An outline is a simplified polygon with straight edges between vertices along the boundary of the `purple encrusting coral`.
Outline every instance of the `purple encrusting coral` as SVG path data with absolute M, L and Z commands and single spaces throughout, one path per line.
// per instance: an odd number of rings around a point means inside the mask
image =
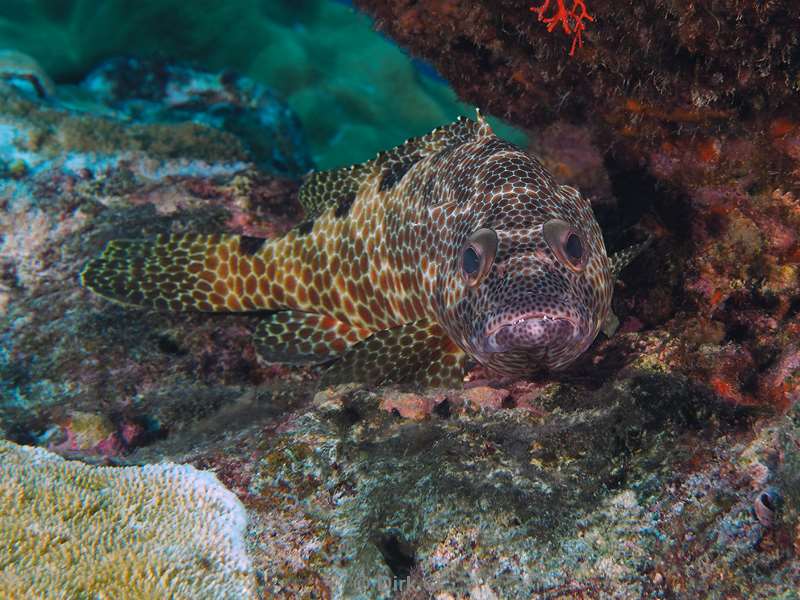
M 248 548 L 264 598 L 562 598 L 791 597 L 797 592 L 800 549 L 800 320 L 797 281 L 800 208 L 797 202 L 798 118 L 766 114 L 741 126 L 766 123 L 768 136 L 750 139 L 743 132 L 685 135 L 649 103 L 626 104 L 630 131 L 600 104 L 590 125 L 570 118 L 546 125 L 533 148 L 557 179 L 577 185 L 593 199 L 610 247 L 620 247 L 643 235 L 634 225 L 655 235 L 655 248 L 632 265 L 614 294 L 621 327 L 611 339 L 600 338 L 575 367 L 539 381 L 496 382 L 474 369 L 464 390 L 375 389 L 355 384 L 318 390 L 314 372 L 263 364 L 249 340 L 259 316 L 170 315 L 111 305 L 77 287 L 77 271 L 111 239 L 168 232 L 231 231 L 260 236 L 278 235 L 302 220 L 286 156 L 305 156 L 300 134 L 276 154 L 264 150 L 291 120 L 265 128 L 261 146 L 214 106 L 246 106 L 251 83 L 178 68 L 119 60 L 99 69 L 82 92 L 45 98 L 5 83 L 0 96 L 0 232 L 0 435 L 92 461 L 135 462 L 180 461 L 213 471 L 249 510 Z M 443 2 L 367 2 L 399 38 L 417 30 L 422 54 L 445 32 L 430 24 L 435 15 L 471 40 L 481 22 L 487 31 L 511 4 Z M 546 40 L 543 52 L 578 65 L 603 52 L 609 2 L 586 2 L 594 19 L 573 59 L 520 2 L 518 29 Z M 209 107 L 176 108 L 182 97 L 165 78 L 211 98 Z M 492 103 L 504 97 L 519 124 L 534 125 L 520 117 L 519 97 L 496 85 L 482 88 Z M 466 61 L 456 46 L 445 74 L 453 75 Z M 781 163 L 779 179 L 756 167 Z M 493 32 L 498 54 L 511 38 Z M 258 114 L 285 115 L 279 104 Z M 520 53 L 508 52 L 509 60 L 524 68 Z M 476 82 L 491 75 L 475 69 Z

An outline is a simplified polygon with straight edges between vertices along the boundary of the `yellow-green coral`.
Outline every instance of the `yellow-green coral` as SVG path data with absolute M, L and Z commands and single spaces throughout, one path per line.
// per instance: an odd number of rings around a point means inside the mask
M 95 467 L 74 461 L 68 461 L 42 449 L 19 446 L 0 439 L 0 598 L 84 598 L 88 599 L 241 598 L 255 597 L 255 583 L 251 563 L 244 546 L 246 512 L 237 498 L 220 484 L 213 474 L 187 466 L 166 463 L 141 467 Z

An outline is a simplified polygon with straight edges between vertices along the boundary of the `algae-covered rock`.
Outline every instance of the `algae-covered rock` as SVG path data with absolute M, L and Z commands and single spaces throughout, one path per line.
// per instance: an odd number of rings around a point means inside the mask
M 263 572 L 264 594 L 273 597 L 389 598 L 403 590 L 411 597 L 472 597 L 476 592 L 499 598 L 593 597 L 640 598 L 678 596 L 791 598 L 799 583 L 794 550 L 798 517 L 796 464 L 799 433 L 796 409 L 783 417 L 770 417 L 720 401 L 687 379 L 640 369 L 594 389 L 572 384 L 550 384 L 537 393 L 537 412 L 514 404 L 522 389 L 507 390 L 506 407 L 473 406 L 475 393 L 452 390 L 432 391 L 419 395 L 397 389 L 373 390 L 352 384 L 323 390 L 310 401 L 259 424 L 249 423 L 243 430 L 210 437 L 206 428 L 163 447 L 174 456 L 213 471 L 239 494 L 251 514 L 250 551 L 256 568 Z M 160 454 L 159 443 L 136 451 L 138 459 L 149 459 Z M 418 410 L 425 405 L 435 407 L 425 416 Z
M 7 598 L 195 598 L 255 598 L 255 581 L 250 559 L 246 554 L 244 540 L 247 516 L 241 503 L 210 474 L 185 465 L 165 464 L 121 468 L 88 466 L 79 462 L 67 461 L 42 449 L 24 447 L 0 440 L 0 596 Z
M 0 54 L 0 143 L 0 173 L 21 174 L 57 160 L 72 172 L 109 168 L 109 162 L 123 160 L 134 162 L 144 159 L 181 162 L 178 172 L 193 172 L 188 160 L 235 164 L 253 163 L 263 171 L 285 176 L 300 176 L 312 167 L 302 130 L 294 114 L 281 99 L 264 86 L 231 73 L 211 73 L 163 62 L 114 59 L 97 68 L 78 86 L 62 87 L 56 92 L 43 74 L 17 53 Z M 35 90 L 48 90 L 47 94 L 30 94 L 31 81 Z

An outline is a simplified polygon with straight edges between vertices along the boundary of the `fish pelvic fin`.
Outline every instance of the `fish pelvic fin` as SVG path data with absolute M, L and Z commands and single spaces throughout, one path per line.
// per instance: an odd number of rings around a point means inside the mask
M 338 358 L 354 345 L 370 336 L 372 331 L 349 325 L 331 316 L 297 311 L 280 311 L 268 317 L 259 323 L 254 336 L 254 340 L 258 354 L 264 361 L 288 364 L 317 364 L 327 362 Z
M 465 354 L 447 335 L 438 323 L 428 320 L 419 320 L 390 329 L 379 331 L 352 346 L 323 373 L 322 382 L 327 385 L 346 382 L 359 382 L 377 385 L 396 383 L 412 383 L 429 387 L 447 387 L 460 386 L 463 382 Z

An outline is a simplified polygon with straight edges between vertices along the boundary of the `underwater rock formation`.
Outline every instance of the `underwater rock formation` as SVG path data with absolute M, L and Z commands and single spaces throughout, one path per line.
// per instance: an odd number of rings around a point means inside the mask
M 637 222 L 656 236 L 655 249 L 637 259 L 614 294 L 621 325 L 615 336 L 598 340 L 575 367 L 540 381 L 492 382 L 477 368 L 463 389 L 368 388 L 354 384 L 319 390 L 314 372 L 261 363 L 250 338 L 259 316 L 166 314 L 111 305 L 78 288 L 78 271 L 112 239 L 170 233 L 227 231 L 255 236 L 276 236 L 302 221 L 295 181 L 259 170 L 245 140 L 215 121 L 135 122 L 114 116 L 143 100 L 151 114 L 174 111 L 167 94 L 110 107 L 89 95 L 41 97 L 27 79 L 9 78 L 0 97 L 0 140 L 4 164 L 0 182 L 0 436 L 91 462 L 116 465 L 173 461 L 211 471 L 240 499 L 248 514 L 246 550 L 263 597 L 400 598 L 699 597 L 792 597 L 800 583 L 800 451 L 798 313 L 793 242 L 796 199 L 790 189 L 746 188 L 734 207 L 723 192 L 698 194 L 687 182 L 654 191 L 655 171 L 643 172 L 606 148 L 596 130 L 563 121 L 547 126 L 535 147 L 557 178 L 590 189 L 609 245 L 617 249 L 644 235 L 628 229 Z M 724 175 L 699 163 L 668 163 L 676 177 Z M 569 40 L 548 32 L 525 7 L 524 15 L 568 62 Z M 600 20 L 588 25 L 573 63 L 591 49 Z M 776 144 L 794 153 L 790 123 L 775 126 Z M 752 176 L 752 164 L 738 163 L 741 177 Z
M 241 498 L 251 515 L 251 557 L 263 576 L 267 597 L 400 598 L 551 598 L 625 598 L 730 596 L 745 590 L 748 597 L 790 597 L 799 583 L 796 568 L 800 487 L 798 473 L 800 422 L 797 411 L 766 423 L 755 413 L 719 401 L 684 378 L 644 371 L 592 390 L 577 386 L 520 384 L 505 392 L 504 406 L 478 406 L 473 402 L 486 394 L 435 389 L 422 395 L 350 385 L 325 390 L 285 414 L 235 432 L 228 427 L 224 437 L 192 434 L 176 438 L 168 447 L 175 458 L 212 471 Z M 164 450 L 155 445 L 136 451 L 137 459 L 150 460 Z
M 239 600 L 256 597 L 253 568 L 244 543 L 247 515 L 240 501 L 212 475 L 186 465 L 163 464 L 121 468 L 95 467 L 64 459 L 43 449 L 23 447 L 0 439 L 0 597 L 9 598 L 111 597 L 116 598 L 227 598 Z

